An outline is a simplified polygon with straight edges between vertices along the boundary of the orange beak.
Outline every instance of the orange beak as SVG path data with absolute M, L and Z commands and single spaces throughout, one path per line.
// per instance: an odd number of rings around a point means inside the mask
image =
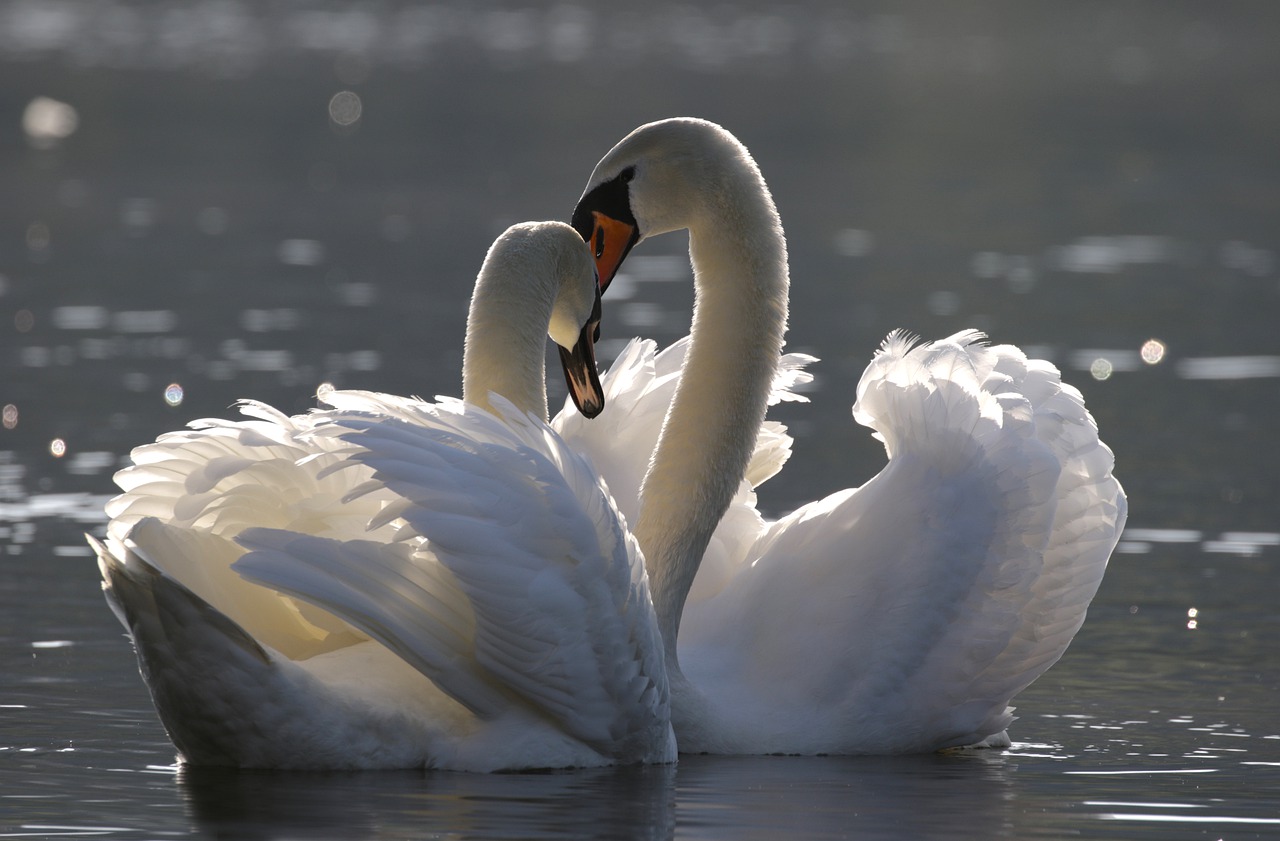
M 593 229 L 589 242 L 595 260 L 601 292 L 605 291 L 613 279 L 619 267 L 639 237 L 635 226 L 615 219 L 599 211 L 592 211 Z

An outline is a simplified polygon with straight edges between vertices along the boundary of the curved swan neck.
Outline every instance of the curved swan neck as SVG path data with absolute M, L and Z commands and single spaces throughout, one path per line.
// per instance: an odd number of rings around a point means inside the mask
M 492 410 L 490 393 L 500 394 L 523 411 L 536 414 L 544 420 L 548 417 L 545 377 L 545 341 L 556 295 L 558 276 L 543 266 L 532 265 L 539 253 L 526 248 L 503 246 L 504 237 L 491 247 L 479 274 L 471 300 L 464 344 L 463 377 L 463 401 Z
M 698 206 L 690 207 L 690 253 L 694 268 L 696 294 L 690 346 L 680 382 L 642 488 L 642 504 L 636 530 L 653 586 L 653 598 L 669 664 L 678 668 L 676 641 L 683 606 L 710 538 L 742 481 L 764 415 L 785 332 L 789 283 L 785 240 L 777 211 L 763 178 L 744 148 L 735 156 L 718 155 L 719 170 L 701 179 Z

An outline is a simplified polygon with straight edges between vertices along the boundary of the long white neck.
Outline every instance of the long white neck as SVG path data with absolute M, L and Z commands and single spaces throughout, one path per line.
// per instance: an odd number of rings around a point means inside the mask
M 500 394 L 521 410 L 534 413 L 546 421 L 548 414 L 545 378 L 545 348 L 547 332 L 556 293 L 557 276 L 544 268 L 528 266 L 520 259 L 498 259 L 494 247 L 481 269 L 471 301 L 464 346 L 463 375 L 463 401 L 492 410 L 489 398 L 491 393 Z
M 753 161 L 734 160 L 726 178 L 717 179 L 689 226 L 696 295 L 690 345 L 681 380 L 644 482 L 636 535 L 643 550 L 669 669 L 677 670 L 676 641 L 685 600 L 711 536 L 743 479 L 764 415 L 785 332 L 789 284 L 785 240 L 776 208 Z

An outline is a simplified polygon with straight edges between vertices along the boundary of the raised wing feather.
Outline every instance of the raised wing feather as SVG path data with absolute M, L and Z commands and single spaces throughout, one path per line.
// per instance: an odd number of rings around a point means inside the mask
M 472 700 L 471 677 L 533 707 L 582 740 L 618 754 L 618 745 L 643 744 L 654 726 L 666 727 L 667 685 L 642 559 L 606 491 L 586 463 L 543 424 L 504 405 L 502 418 L 462 404 L 438 404 L 399 418 L 372 418 L 359 412 L 334 412 L 326 419 L 331 433 L 359 447 L 350 457 L 371 469 L 374 480 L 365 489 L 380 488 L 394 496 L 392 524 L 407 543 L 394 551 L 353 541 L 326 544 L 253 533 L 245 541 L 256 550 L 237 565 L 253 578 L 325 607 L 406 656 L 447 691 L 484 714 L 494 714 Z M 427 627 L 461 600 L 474 621 L 470 634 L 451 639 Z
M 751 552 L 751 560 L 718 597 L 685 610 L 680 658 L 691 678 L 718 657 L 722 691 L 755 700 L 744 720 L 790 709 L 794 725 L 778 727 L 778 750 L 835 749 L 831 733 L 846 734 L 842 748 L 851 752 L 891 752 L 972 743 L 1004 729 L 1011 719 L 1007 702 L 1058 658 L 1078 628 L 1123 524 L 1124 496 L 1110 474 L 1111 460 L 1079 398 L 1046 363 L 1030 363 L 1015 349 L 982 347 L 976 332 L 917 347 L 906 336 L 891 335 L 860 383 L 854 417 L 877 431 L 891 457 L 888 466 L 865 485 L 810 504 L 770 527 Z M 814 660 L 833 663 L 830 670 L 812 668 Z

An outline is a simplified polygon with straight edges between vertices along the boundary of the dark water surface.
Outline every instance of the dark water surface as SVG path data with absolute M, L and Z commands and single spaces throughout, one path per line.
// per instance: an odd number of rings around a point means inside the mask
M 1280 450 L 1273 439 L 1280 413 L 1280 8 L 1271 3 L 847 4 L 657 5 L 651 13 L 584 4 L 257 4 L 196 0 L 188 2 L 0 2 L 0 771 L 0 837 L 682 837 L 1071 837 L 1249 838 L 1280 835 Z M 487 245 L 510 222 L 567 216 L 598 156 L 634 125 L 682 113 L 722 122 L 750 145 L 775 193 L 793 249 L 792 347 L 821 356 L 808 404 L 779 407 L 797 439 L 793 461 L 760 494 L 771 513 L 866 479 L 884 462 L 881 447 L 848 417 L 855 382 L 878 342 L 897 326 L 934 338 L 969 326 L 1053 360 L 1086 395 L 1131 498 L 1130 525 L 1082 631 L 1062 662 L 1020 697 L 1012 751 L 897 758 L 683 758 L 677 767 L 521 775 L 225 773 L 176 769 L 125 638 L 103 601 L 83 531 L 101 533 L 112 473 L 132 447 L 247 396 L 300 412 L 321 382 L 401 393 L 458 394 L 466 299 Z M 692 296 L 683 241 L 669 237 L 642 244 L 605 302 L 607 348 L 637 333 L 667 342 L 686 332 Z

